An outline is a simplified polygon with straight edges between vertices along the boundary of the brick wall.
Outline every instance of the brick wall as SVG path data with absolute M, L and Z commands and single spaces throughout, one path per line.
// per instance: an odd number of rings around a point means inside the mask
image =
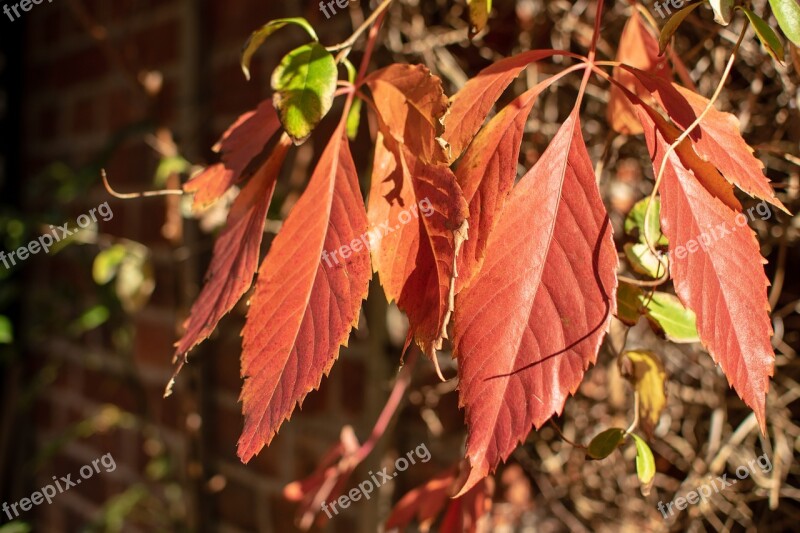
M 133 488 L 143 487 L 150 507 L 130 514 L 125 521 L 128 530 L 292 531 L 293 509 L 279 496 L 285 483 L 310 474 L 320 454 L 335 442 L 342 424 L 352 424 L 361 438 L 366 436 L 384 401 L 392 371 L 383 321 L 385 303 L 371 303 L 367 312 L 370 335 L 361 334 L 344 353 L 320 391 L 311 395 L 266 451 L 245 467 L 234 456 L 241 425 L 239 364 L 242 309 L 223 320 L 218 334 L 195 351 L 171 398 L 160 398 L 171 371 L 172 347 L 207 263 L 212 240 L 189 221 L 178 235 L 164 235 L 164 223 L 177 213 L 179 202 L 162 199 L 110 202 L 115 217 L 98 228 L 107 239 L 128 238 L 149 246 L 158 287 L 146 307 L 132 315 L 115 310 L 106 326 L 73 336 L 55 326 L 104 298 L 91 279 L 91 261 L 98 248 L 90 244 L 26 263 L 25 321 L 30 324 L 50 323 L 29 335 L 29 379 L 46 378 L 36 397 L 32 446 L 27 458 L 36 459 L 54 443 L 60 442 L 36 467 L 24 485 L 32 490 L 109 452 L 119 467 L 59 496 L 53 504 L 26 515 L 42 531 L 73 531 L 97 521 L 119 495 L 137 496 Z M 275 47 L 283 48 L 303 37 L 291 30 L 258 57 L 252 82 L 246 83 L 237 65 L 241 46 L 248 33 L 268 19 L 301 13 L 296 5 L 261 1 L 211 2 L 187 0 L 67 0 L 39 5 L 12 24 L 24 25 L 24 40 L 15 52 L 23 57 L 22 180 L 53 171 L 54 162 L 90 171 L 105 166 L 116 189 L 124 191 L 150 189 L 159 157 L 147 142 L 149 133 L 172 133 L 182 154 L 194 162 L 209 161 L 212 142 L 237 115 L 250 109 L 268 94 L 268 72 L 262 65 L 275 61 Z M 109 199 L 94 171 L 85 174 L 88 186 L 64 202 L 53 189 L 27 192 L 26 209 L 46 211 L 52 206 L 75 216 Z M 342 513 L 329 528 L 338 531 L 375 531 L 378 514 L 386 511 L 391 492 Z M 311 144 L 298 153 L 282 179 L 301 187 L 318 147 Z M 323 41 L 332 42 L 345 38 L 348 24 L 343 15 L 318 25 Z M 161 78 L 160 90 L 146 95 L 139 80 Z M 313 23 L 324 20 L 313 2 L 305 2 L 305 14 Z M 104 152 L 120 132 L 127 134 L 103 157 Z M 371 459 L 364 469 L 374 468 L 380 459 Z

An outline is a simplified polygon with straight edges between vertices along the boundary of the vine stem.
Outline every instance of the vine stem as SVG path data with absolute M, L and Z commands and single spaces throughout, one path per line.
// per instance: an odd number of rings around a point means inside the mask
M 349 38 L 341 43 L 325 48 L 330 52 L 340 51 L 336 58 L 337 63 L 346 58 L 353 46 L 360 36 L 365 31 L 382 15 L 392 2 L 394 0 L 384 0 L 354 32 Z
M 116 191 L 110 186 L 105 169 L 101 169 L 100 171 L 103 184 L 109 194 L 114 197 L 120 199 L 132 199 L 164 196 L 171 195 L 183 195 L 184 191 L 180 189 L 169 189 L 154 191 L 148 191 L 132 193 L 120 193 Z
M 414 368 L 418 358 L 418 351 L 413 349 L 408 356 L 404 365 L 395 383 L 391 393 L 368 438 L 351 459 L 357 464 L 361 462 L 370 454 L 381 437 L 385 432 L 394 415 L 398 409 L 411 382 Z
M 594 24 L 594 28 L 590 47 L 587 59 L 587 65 L 591 67 L 595 64 L 596 50 L 600 34 L 600 28 L 602 15 L 602 11 L 604 6 L 604 0 L 598 0 Z M 591 77 L 592 68 L 587 68 L 584 74 L 581 84 L 573 113 L 577 113 L 580 106 L 590 79 Z
M 713 107 L 721 93 L 727 80 L 735 60 L 737 52 L 741 44 L 749 26 L 749 22 L 745 22 L 738 39 L 732 51 L 721 79 L 714 93 L 703 111 L 694 121 L 669 147 L 663 157 L 661 165 L 655 181 L 655 185 L 649 198 L 644 217 L 645 225 L 649 219 L 653 203 L 664 175 L 669 157 L 674 151 L 698 126 Z M 658 259 L 661 265 L 666 267 L 656 253 L 654 245 L 650 241 L 648 233 L 645 227 L 645 240 L 650 250 Z
M 562 440 L 576 448 L 583 449 L 587 449 L 587 446 L 580 444 L 576 443 L 565 436 L 560 427 L 554 422 L 552 418 L 547 421 L 553 426 L 553 427 L 557 433 L 558 433 Z
M 640 412 L 639 406 L 640 400 L 638 391 L 634 391 L 634 416 L 633 420 L 630 425 L 625 431 L 625 436 L 631 434 L 638 425 L 640 416 L 639 412 Z

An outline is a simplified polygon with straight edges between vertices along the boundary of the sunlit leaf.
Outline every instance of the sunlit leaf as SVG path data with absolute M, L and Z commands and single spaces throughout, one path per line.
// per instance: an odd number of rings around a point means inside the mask
M 110 313 L 107 307 L 103 305 L 95 305 L 84 312 L 74 321 L 70 325 L 68 329 L 74 335 L 79 335 L 92 330 L 104 324 L 110 318 Z
M 653 205 L 650 209 L 649 215 L 645 221 L 648 205 L 651 201 L 649 197 L 638 201 L 626 217 L 624 227 L 626 234 L 631 235 L 637 234 L 641 243 L 649 243 L 653 246 L 668 246 L 668 241 L 661 230 L 660 221 L 660 201 L 657 197 L 652 201 Z
M 10 321 L 7 317 L 0 315 L 0 344 L 11 344 L 13 341 L 13 329 L 12 325 Z
M 740 8 L 746 15 L 752 24 L 758 38 L 772 57 L 779 62 L 783 64 L 783 59 L 785 55 L 785 51 L 783 45 L 775 32 L 764 20 L 749 9 L 740 6 Z
M 455 354 L 459 361 L 460 397 L 468 427 L 467 456 L 472 467 L 462 493 L 488 474 L 524 440 L 533 427 L 539 428 L 553 415 L 561 412 L 569 395 L 575 393 L 588 367 L 596 360 L 598 349 L 616 309 L 616 272 L 618 265 L 609 219 L 602 202 L 592 164 L 583 139 L 576 111 L 562 125 L 540 159 L 513 189 L 487 244 L 482 270 L 458 296 L 455 325 Z
M 240 398 L 243 404 L 244 428 L 238 444 L 238 455 L 245 464 L 273 439 L 281 425 L 310 391 L 317 388 L 336 360 L 341 346 L 347 344 L 351 330 L 357 325 L 362 301 L 366 296 L 371 275 L 369 253 L 345 254 L 335 265 L 327 255 L 355 243 L 367 230 L 367 217 L 357 175 L 345 133 L 344 123 L 340 123 L 322 154 L 304 193 L 293 207 L 260 267 L 254 295 L 251 299 L 243 335 L 241 371 L 244 382 Z
M 649 248 L 645 243 L 625 243 L 624 248 L 625 254 L 634 271 L 640 274 L 646 275 L 655 279 L 659 278 L 666 273 L 665 260 L 660 260 Z
M 333 102 L 338 76 L 335 58 L 319 43 L 314 42 L 299 47 L 286 54 L 272 74 L 273 102 L 285 130 L 296 144 L 300 144 L 308 138 L 316 126 L 329 111 Z
M 116 275 L 119 267 L 127 253 L 126 247 L 120 244 L 116 244 L 107 249 L 100 252 L 94 259 L 92 271 L 94 281 L 99 285 L 103 285 L 109 283 Z
M 668 340 L 677 343 L 687 343 L 700 342 L 696 326 L 696 317 L 693 311 L 683 306 L 679 299 L 672 294 L 656 291 L 650 296 L 644 296 L 645 314 L 656 329 L 664 333 Z
M 492 7 L 492 0 L 467 0 L 467 4 L 469 5 L 470 29 L 470 38 L 472 38 L 486 27 Z
M 800 4 L 795 0 L 769 0 L 771 7 L 781 29 L 787 37 L 796 45 L 800 46 Z
M 241 67 L 246 78 L 250 80 L 250 65 L 252 57 L 256 51 L 271 34 L 289 24 L 294 24 L 303 28 L 315 41 L 319 40 L 313 28 L 306 19 L 298 17 L 291 18 L 277 19 L 269 22 L 251 34 L 243 47 L 241 61 Z
M 363 101 L 359 98 L 355 98 L 352 105 L 347 118 L 347 135 L 350 140 L 355 140 L 359 129 L 361 117 L 362 103 Z
M 651 490 L 656 471 L 654 456 L 650 448 L 642 438 L 634 434 L 631 434 L 635 442 L 637 452 L 636 463 L 637 474 L 641 484 L 640 490 L 644 496 L 648 496 Z

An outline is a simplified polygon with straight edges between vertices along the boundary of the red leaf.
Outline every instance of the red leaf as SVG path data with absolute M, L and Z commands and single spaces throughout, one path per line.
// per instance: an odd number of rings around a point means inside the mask
M 638 11 L 634 9 L 631 17 L 626 24 L 622 34 L 617 54 L 616 61 L 629 65 L 669 80 L 672 76 L 667 60 L 665 56 L 659 56 L 659 47 L 658 42 L 644 23 Z M 642 132 L 642 127 L 637 118 L 636 111 L 620 89 L 612 84 L 607 111 L 607 120 L 614 131 L 624 134 L 634 135 Z M 624 86 L 647 102 L 653 100 L 648 92 L 636 78 L 629 71 L 614 66 L 613 77 Z
M 385 524 L 385 530 L 405 530 L 414 522 L 418 523 L 419 530 L 424 533 L 429 531 L 442 513 L 443 515 L 440 525 L 436 530 L 440 533 L 473 533 L 477 531 L 478 522 L 491 508 L 494 486 L 492 478 L 484 479 L 463 496 L 455 499 L 449 499 L 456 478 L 454 468 L 436 476 L 423 485 L 411 490 L 396 504 Z
M 479 531 L 478 526 L 480 519 L 490 511 L 492 506 L 492 497 L 494 490 L 494 478 L 486 477 L 467 492 L 450 503 L 440 526 L 439 533 L 475 533 Z
M 194 210 L 203 210 L 218 200 L 230 187 L 238 182 L 252 160 L 257 156 L 280 127 L 280 122 L 270 100 L 265 100 L 259 104 L 257 109 L 241 115 L 228 129 L 214 147 L 214 151 L 221 152 L 221 162 L 210 166 L 186 183 L 183 188 L 185 192 L 195 194 L 193 204 Z
M 378 273 L 388 299 L 393 300 L 408 316 L 411 330 L 424 353 L 433 359 L 435 349 L 440 349 L 453 308 L 455 258 L 466 228 L 467 206 L 453 173 L 448 167 L 428 165 L 415 158 L 406 147 L 398 145 L 389 137 L 378 135 L 369 205 L 370 230 L 383 236 L 373 249 L 373 267 Z
M 697 314 L 697 330 L 701 340 L 744 402 L 753 409 L 763 432 L 765 432 L 765 397 L 773 371 L 774 355 L 770 341 L 772 333 L 766 287 L 770 285 L 764 273 L 764 264 L 754 232 L 747 227 L 747 219 L 739 209 L 733 209 L 713 195 L 698 178 L 696 162 L 674 151 L 669 157 L 660 189 L 662 228 L 670 243 L 670 268 L 677 294 L 683 303 Z M 655 170 L 660 168 L 665 154 L 675 135 L 663 120 L 656 126 L 656 118 L 640 107 L 639 115 L 645 127 L 645 133 Z M 745 222 L 741 227 L 736 220 Z
M 339 441 L 323 456 L 314 472 L 304 479 L 292 482 L 284 487 L 283 494 L 286 499 L 292 502 L 300 502 L 296 514 L 296 523 L 301 530 L 307 530 L 313 525 L 315 517 L 319 516 L 318 523 L 323 523 L 327 520 L 321 513 L 323 503 L 333 501 L 342 493 L 352 473 L 359 463 L 356 456 L 359 449 L 359 443 L 351 426 L 347 425 L 342 428 Z M 325 513 L 330 514 L 330 508 Z
M 373 268 L 378 272 L 388 299 L 395 300 L 400 308 L 407 313 L 412 332 L 423 351 L 432 359 L 446 334 L 447 325 L 452 312 L 456 254 L 466 234 L 467 205 L 454 174 L 446 164 L 443 150 L 438 138 L 441 114 L 447 109 L 440 81 L 422 67 L 395 65 L 371 75 L 366 82 L 372 92 L 381 131 L 377 138 L 369 205 L 369 222 L 377 244 L 373 246 Z
M 595 361 L 599 347 L 615 308 L 617 256 L 610 226 L 595 179 L 593 168 L 582 138 L 577 113 L 573 111 L 538 162 L 514 189 L 489 240 L 484 265 L 476 279 L 459 295 L 455 327 L 455 349 L 459 360 L 460 402 L 465 409 L 469 433 L 466 450 L 472 469 L 460 494 L 465 493 L 512 452 L 534 426 L 538 428 L 554 414 L 560 413 L 568 395 L 576 391 L 588 366 Z
M 424 484 L 408 492 L 394 507 L 385 524 L 385 530 L 399 529 L 404 530 L 415 521 L 423 533 L 429 531 L 436 520 L 448 502 L 451 488 L 455 479 L 455 471 L 451 469 L 434 477 Z
M 767 201 L 789 214 L 785 206 L 776 197 L 769 180 L 764 176 L 764 164 L 753 155 L 753 149 L 745 142 L 740 133 L 738 119 L 732 114 L 719 111 L 712 107 L 689 136 L 698 155 L 715 166 L 727 180 L 748 194 Z M 631 73 L 653 94 L 675 123 L 685 131 L 707 107 L 709 100 L 689 90 L 663 79 L 654 77 L 635 69 L 625 69 Z
M 450 146 L 450 162 L 458 159 L 478 132 L 497 100 L 516 77 L 530 64 L 560 53 L 555 50 L 532 50 L 496 62 L 483 70 L 467 82 L 461 90 L 451 98 L 451 106 L 443 120 L 445 127 L 443 138 Z
M 212 333 L 220 319 L 232 309 L 251 285 L 253 277 L 258 267 L 260 249 L 267 211 L 270 204 L 279 172 L 292 141 L 284 134 L 272 154 L 243 189 L 232 205 L 225 228 L 216 240 L 212 261 L 206 276 L 206 282 L 201 293 L 193 305 L 189 316 L 184 324 L 185 334 L 177 344 L 176 356 L 186 353 Z
M 509 104 L 484 127 L 470 145 L 455 172 L 469 207 L 469 238 L 464 244 L 458 259 L 456 294 L 462 290 L 479 270 L 483 262 L 489 237 L 498 219 L 516 179 L 520 147 L 527 119 L 538 96 L 549 84 L 549 80 L 531 89 Z
M 356 172 L 341 123 L 322 155 L 306 190 L 293 208 L 260 268 L 256 288 L 243 332 L 242 376 L 245 380 L 241 395 L 246 425 L 238 445 L 239 456 L 245 464 L 271 440 L 284 420 L 290 417 L 296 403 L 301 402 L 308 392 L 319 387 L 322 377 L 328 373 L 338 355 L 340 345 L 346 345 L 350 331 L 357 324 L 361 302 L 366 296 L 371 275 L 368 254 L 355 254 L 345 262 L 331 267 L 321 261 L 321 255 L 354 240 L 367 230 L 366 215 Z

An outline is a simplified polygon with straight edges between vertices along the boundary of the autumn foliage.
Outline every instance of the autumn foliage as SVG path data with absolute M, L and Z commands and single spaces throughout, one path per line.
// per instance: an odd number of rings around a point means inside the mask
M 641 135 L 652 161 L 656 190 L 644 207 L 641 250 L 655 256 L 663 284 L 670 278 L 678 299 L 671 305 L 695 319 L 696 335 L 765 431 L 765 400 L 774 363 L 764 262 L 754 233 L 741 222 L 744 214 L 733 188 L 784 210 L 733 116 L 715 109 L 711 100 L 686 84 L 685 68 L 667 46 L 661 56 L 658 31 L 633 8 L 615 62 L 598 62 L 596 48 L 602 12 L 601 1 L 592 44 L 585 56 L 558 50 L 533 50 L 493 63 L 448 98 L 439 79 L 423 65 L 394 64 L 367 74 L 368 53 L 358 74 L 337 84 L 330 81 L 330 62 L 347 63 L 315 42 L 287 54 L 272 81 L 277 96 L 239 118 L 216 145 L 222 158 L 186 184 L 198 208 L 211 204 L 233 186 L 242 187 L 216 244 L 204 288 L 192 310 L 176 354 L 181 367 L 188 352 L 211 334 L 221 317 L 246 293 L 258 273 L 243 335 L 241 366 L 244 427 L 237 451 L 245 463 L 261 450 L 332 367 L 355 326 L 374 271 L 386 294 L 409 318 L 409 339 L 435 364 L 438 350 L 451 348 L 458 365 L 458 393 L 468 429 L 464 468 L 448 471 L 403 498 L 388 521 L 395 526 L 415 520 L 429 526 L 440 513 L 447 517 L 440 531 L 466 531 L 484 511 L 490 475 L 531 432 L 559 414 L 594 362 L 614 314 L 657 316 L 647 305 L 667 299 L 631 297 L 642 291 L 618 280 L 619 261 L 610 223 L 582 132 L 581 107 L 589 82 L 609 87 L 608 126 L 620 134 Z M 300 200 L 294 205 L 264 260 L 258 258 L 267 210 L 286 152 L 325 116 L 335 95 L 345 98 L 344 109 Z M 540 95 L 564 76 L 580 76 L 580 90 L 572 109 L 537 162 L 519 179 L 517 169 L 527 118 Z M 367 201 L 363 198 L 348 142 L 348 123 L 369 112 L 375 119 L 373 166 Z M 556 56 L 567 58 L 572 64 L 497 110 L 495 105 L 512 82 L 530 65 Z M 298 491 L 315 495 L 326 480 L 350 474 L 352 461 L 338 469 L 332 461 Z M 360 236 L 387 223 L 390 230 L 370 250 L 356 245 Z M 428 200 L 433 213 L 399 224 L 401 211 Z M 260 41 L 293 20 L 267 24 L 249 43 L 247 62 Z M 331 265 L 320 257 L 345 245 L 354 250 Z M 697 239 L 708 230 L 725 233 L 711 244 Z M 338 461 L 354 457 L 339 444 Z

